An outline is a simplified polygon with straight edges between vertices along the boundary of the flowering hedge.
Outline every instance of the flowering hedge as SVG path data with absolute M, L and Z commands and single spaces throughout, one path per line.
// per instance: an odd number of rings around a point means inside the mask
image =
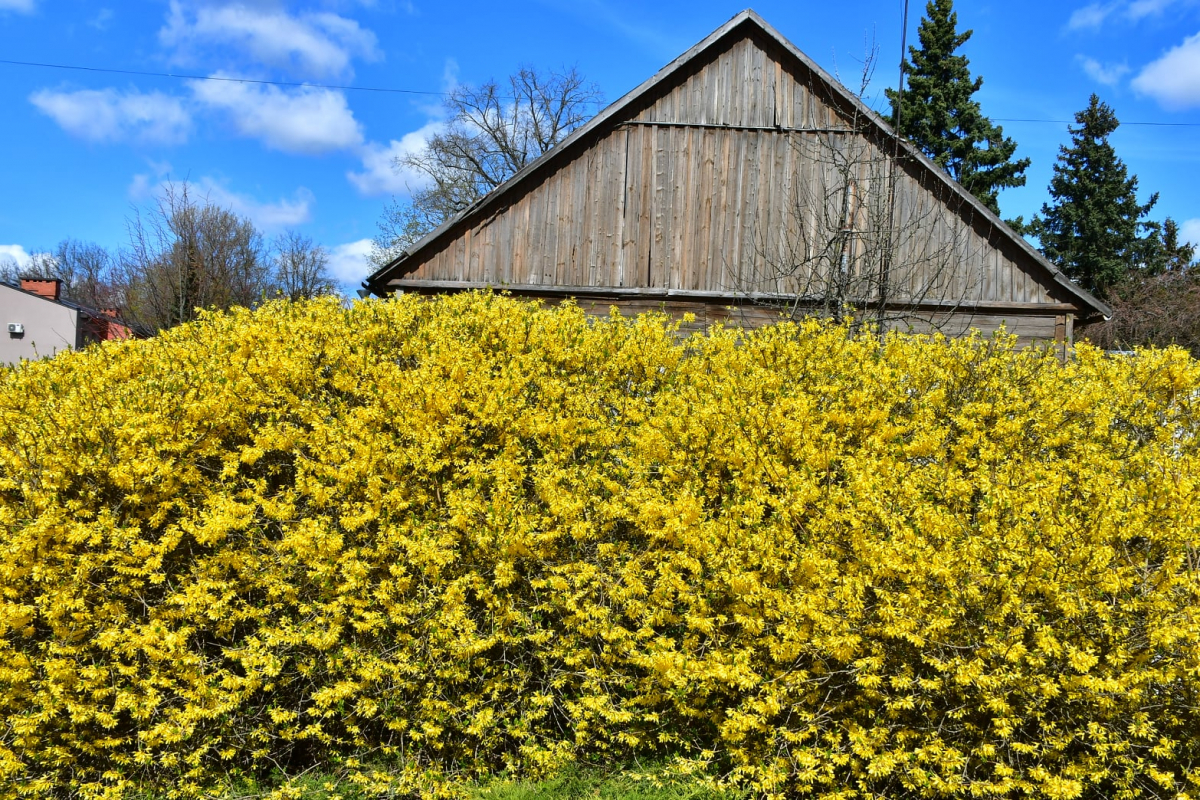
M 760 792 L 810 797 L 1035 798 L 1196 796 L 1200 758 L 1199 364 L 1177 349 L 1112 359 L 1082 345 L 1069 365 L 998 339 L 869 338 L 815 323 L 679 339 L 661 318 L 590 320 L 575 307 L 550 310 L 487 293 L 429 301 L 271 303 L 256 311 L 209 316 L 145 342 L 112 343 L 2 373 L 0 388 L 0 796 L 122 797 L 140 785 L 192 796 L 232 775 L 336 761 L 377 786 L 431 793 L 442 774 L 546 770 L 573 758 L 674 757 L 700 763 Z

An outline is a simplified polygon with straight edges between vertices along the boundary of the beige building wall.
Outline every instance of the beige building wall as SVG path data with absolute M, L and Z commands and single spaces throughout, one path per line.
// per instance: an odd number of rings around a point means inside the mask
M 55 302 L 5 285 L 0 285 L 0 364 L 17 364 L 23 359 L 34 359 L 51 356 L 64 349 L 73 349 L 78 345 L 79 312 Z M 9 326 L 15 324 L 23 326 L 23 334 L 10 333 Z

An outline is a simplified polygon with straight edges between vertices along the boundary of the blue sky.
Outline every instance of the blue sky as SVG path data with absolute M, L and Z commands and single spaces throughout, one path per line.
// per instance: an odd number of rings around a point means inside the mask
M 165 181 L 187 180 L 204 196 L 251 218 L 269 235 L 292 227 L 329 248 L 338 277 L 351 289 L 367 273 L 363 258 L 386 200 L 404 196 L 413 179 L 392 170 L 392 157 L 417 148 L 442 119 L 441 95 L 449 87 L 503 78 L 522 64 L 548 70 L 574 66 L 613 102 L 742 9 L 744 0 L 637 3 L 624 0 L 536 0 L 528 2 L 434 2 L 427 0 L 310 0 L 306 2 L 183 0 L 84 1 L 80 0 L 0 0 L 0 59 L 103 69 L 407 90 L 413 93 L 279 86 L 0 64 L 0 159 L 0 257 L 20 260 L 69 236 L 116 249 L 126 243 L 126 222 L 134 208 L 150 203 Z M 962 51 L 985 82 L 978 96 L 984 111 L 1020 143 L 1017 155 L 1032 158 L 1027 185 L 1000 195 L 1002 214 L 1032 216 L 1044 203 L 1058 147 L 1068 141 L 1067 124 L 1095 91 L 1118 115 L 1123 124 L 1111 141 L 1140 182 L 1141 196 L 1161 194 L 1152 217 L 1175 217 L 1191 240 L 1200 243 L 1200 0 L 959 0 L 959 28 L 975 30 Z M 836 3 L 764 0 L 753 8 L 821 65 L 855 86 L 866 42 L 874 37 L 879 47 L 878 69 L 868 95 L 881 109 L 883 87 L 896 85 L 903 0 L 845 0 Z M 907 36 L 913 44 L 925 4 L 912 2 Z

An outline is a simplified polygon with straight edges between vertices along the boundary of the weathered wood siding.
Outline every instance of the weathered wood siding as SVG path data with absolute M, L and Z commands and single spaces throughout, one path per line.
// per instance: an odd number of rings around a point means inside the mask
M 752 291 L 802 293 L 828 278 L 813 269 L 780 270 L 806 239 L 820 234 L 821 209 L 811 200 L 839 184 L 830 154 L 852 154 L 895 175 L 895 221 L 900 237 L 887 279 L 889 298 L 899 303 L 914 298 L 958 306 L 980 303 L 1055 303 L 1068 301 L 1031 258 L 918 165 L 897 166 L 880 148 L 888 145 L 848 131 L 853 122 L 816 77 L 786 58 L 774 43 L 743 35 L 716 47 L 682 79 L 651 93 L 623 119 L 574 144 L 570 157 L 555 160 L 540 174 L 528 175 L 495 212 L 460 226 L 438 248 L 426 250 L 401 282 L 439 281 L 529 287 L 623 287 L 742 294 Z M 864 210 L 873 192 L 886 191 L 887 181 L 877 167 L 859 169 L 851 205 Z M 858 256 L 867 246 L 852 244 L 848 269 L 861 271 L 866 300 L 878 295 L 877 267 Z M 859 210 L 855 229 L 868 228 L 867 212 Z M 1055 312 L 1046 316 L 1053 339 Z M 973 314 L 986 329 L 986 315 Z

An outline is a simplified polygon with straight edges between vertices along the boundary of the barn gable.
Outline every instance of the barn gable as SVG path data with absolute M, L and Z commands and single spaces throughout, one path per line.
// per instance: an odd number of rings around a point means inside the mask
M 839 302 L 895 308 L 920 306 L 931 321 L 987 330 L 1003 322 L 1026 338 L 1069 340 L 1072 320 L 1109 314 L 1107 308 L 1070 281 L 929 160 L 893 136 L 885 123 L 754 13 L 746 10 L 593 119 L 553 150 L 369 278 L 363 286 L 380 295 L 397 290 L 441 291 L 490 286 L 546 297 L 570 296 L 638 308 L 669 303 L 668 310 L 700 312 L 702 322 L 721 319 L 733 304 L 753 323 L 778 317 L 757 301 L 792 297 L 807 304 L 827 302 L 833 286 Z

